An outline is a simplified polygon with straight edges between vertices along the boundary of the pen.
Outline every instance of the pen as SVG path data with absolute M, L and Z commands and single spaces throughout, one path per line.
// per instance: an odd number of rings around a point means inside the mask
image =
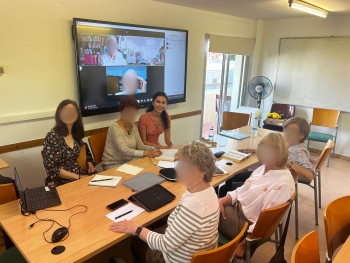
M 118 219 L 134 211 L 132 210 L 129 211 L 119 216 L 115 217 L 115 219 Z
M 113 180 L 113 178 L 109 178 L 111 179 L 105 179 L 95 180 L 90 181 L 92 182 L 98 182 L 102 181 Z

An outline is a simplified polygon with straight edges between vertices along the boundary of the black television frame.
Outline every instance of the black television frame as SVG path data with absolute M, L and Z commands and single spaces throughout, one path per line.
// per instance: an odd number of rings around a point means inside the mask
M 176 99 L 172 99 L 168 101 L 168 105 L 170 104 L 174 104 L 186 102 L 187 84 L 187 68 L 188 46 L 188 30 L 159 27 L 140 25 L 123 23 L 102 21 L 98 20 L 85 19 L 81 18 L 73 18 L 72 31 L 72 37 L 74 41 L 75 54 L 76 58 L 76 67 L 78 87 L 79 104 L 81 113 L 83 117 L 93 116 L 98 115 L 110 113 L 119 112 L 118 107 L 113 107 L 101 109 L 91 110 L 85 111 L 83 110 L 82 101 L 81 91 L 80 74 L 79 65 L 80 67 L 78 42 L 77 33 L 77 22 L 85 22 L 105 24 L 110 24 L 114 25 L 135 27 L 165 30 L 185 32 L 186 34 L 186 42 L 185 65 L 184 91 L 183 98 Z M 141 108 L 145 108 L 149 106 L 152 102 L 144 102 L 139 104 Z

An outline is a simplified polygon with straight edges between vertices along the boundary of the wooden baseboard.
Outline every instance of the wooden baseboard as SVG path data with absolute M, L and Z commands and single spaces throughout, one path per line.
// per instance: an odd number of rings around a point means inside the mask
M 343 160 L 350 161 L 350 157 L 334 153 L 334 158 L 338 158 Z M 311 148 L 309 148 L 309 152 L 318 153 L 316 154 L 321 154 L 322 150 Z
M 40 138 L 42 139 L 39 139 L 12 144 L 0 146 L 0 154 L 14 151 L 26 149 L 35 147 L 42 146 L 44 141 L 44 138 Z M 173 120 L 194 116 L 199 115 L 201 114 L 201 110 L 196 110 L 198 111 L 186 112 L 188 113 L 175 114 L 170 116 L 172 120 Z M 88 137 L 103 131 L 107 131 L 109 127 L 101 127 L 103 128 L 99 128 L 85 131 L 84 135 L 86 136 L 84 137 Z

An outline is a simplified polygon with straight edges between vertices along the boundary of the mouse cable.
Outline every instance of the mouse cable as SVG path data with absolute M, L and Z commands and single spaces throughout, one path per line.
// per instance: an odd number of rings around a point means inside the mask
M 50 230 L 51 230 L 55 223 L 61 227 L 65 227 L 54 219 L 44 218 L 39 218 L 36 213 L 33 213 L 37 219 L 37 221 L 31 224 L 28 228 L 29 229 L 33 228 L 36 223 L 45 221 L 48 222 L 52 222 L 51 226 L 46 230 L 43 232 L 43 236 L 44 240 L 48 243 L 56 243 L 47 240 L 45 234 Z M 72 214 L 69 218 L 69 224 L 68 228 L 67 237 L 59 241 L 63 241 L 66 240 L 69 236 L 69 229 L 71 226 L 71 218 L 76 215 L 85 213 L 88 209 L 87 206 L 83 205 L 76 205 L 67 209 L 57 210 L 53 209 L 47 210 L 43 210 L 41 211 L 57 212 L 61 212 L 68 211 L 77 207 L 83 207 L 86 209 L 83 211 Z
M 167 167 L 165 167 L 159 166 L 153 162 L 151 158 L 148 156 L 149 159 L 152 164 L 158 168 L 162 168 L 163 169 Z

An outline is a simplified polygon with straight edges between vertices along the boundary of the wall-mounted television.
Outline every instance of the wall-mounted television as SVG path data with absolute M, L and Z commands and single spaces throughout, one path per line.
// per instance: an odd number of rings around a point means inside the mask
M 83 117 L 113 112 L 117 112 L 119 103 L 125 96 L 133 96 L 139 103 L 141 108 L 146 107 L 151 103 L 153 94 L 158 91 L 164 91 L 169 97 L 168 105 L 186 101 L 186 75 L 188 30 L 162 28 L 91 20 L 74 18 L 72 28 L 75 45 L 80 106 Z

